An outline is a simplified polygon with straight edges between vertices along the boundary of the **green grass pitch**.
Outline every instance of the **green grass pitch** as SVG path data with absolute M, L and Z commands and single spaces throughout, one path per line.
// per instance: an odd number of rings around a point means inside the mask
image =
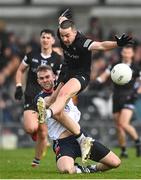
M 26 149 L 6 150 L 0 150 L 0 179 L 100 179 L 98 178 L 105 179 L 141 179 L 141 157 L 139 158 L 135 157 L 135 150 L 133 149 L 129 149 L 129 156 L 131 156 L 127 159 L 122 160 L 122 164 L 121 165 L 118 169 L 114 169 L 106 172 L 101 173 L 85 174 L 76 174 L 72 175 L 66 174 L 60 174 L 57 170 L 55 162 L 55 157 L 50 147 L 49 150 L 48 148 L 47 154 L 43 159 L 41 162 L 40 167 L 36 168 L 31 168 L 30 164 L 34 155 L 34 149 L 24 148 Z M 114 152 L 119 153 L 119 149 L 114 149 Z

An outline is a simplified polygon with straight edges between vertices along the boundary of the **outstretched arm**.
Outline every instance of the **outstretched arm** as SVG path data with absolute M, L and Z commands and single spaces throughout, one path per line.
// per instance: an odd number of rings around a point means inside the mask
M 102 42 L 94 42 L 89 46 L 89 50 L 91 51 L 96 50 L 104 50 L 104 51 L 113 49 L 117 47 L 118 47 L 117 42 L 115 41 L 104 41 Z
M 96 50 L 110 50 L 117 47 L 122 47 L 128 44 L 133 44 L 132 38 L 124 34 L 120 37 L 115 36 L 115 40 L 117 41 L 108 41 L 98 42 L 94 42 L 89 46 L 89 50 L 91 51 Z

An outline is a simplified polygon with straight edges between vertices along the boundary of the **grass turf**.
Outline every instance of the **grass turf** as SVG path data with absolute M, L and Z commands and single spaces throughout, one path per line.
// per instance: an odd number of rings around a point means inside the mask
M 55 157 L 51 149 L 52 148 L 49 148 L 46 155 L 41 162 L 40 167 L 36 168 L 31 168 L 30 164 L 34 155 L 34 149 L 27 149 L 5 150 L 0 150 L 0 179 L 100 179 L 98 178 L 105 179 L 141 179 L 141 157 L 139 158 L 135 157 L 135 154 L 134 149 L 129 149 L 129 158 L 127 159 L 122 160 L 122 164 L 119 168 L 108 171 L 107 172 L 90 174 L 75 174 L 71 175 L 67 174 L 60 174 L 57 170 L 55 162 Z M 114 153 L 115 151 L 118 155 L 119 154 L 119 150 L 114 148 Z

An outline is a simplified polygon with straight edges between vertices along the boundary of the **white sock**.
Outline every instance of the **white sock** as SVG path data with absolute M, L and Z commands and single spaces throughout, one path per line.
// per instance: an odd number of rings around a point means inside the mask
M 75 170 L 77 174 L 78 174 L 82 173 L 81 169 L 76 166 L 75 165 Z
M 85 138 L 84 134 L 82 133 L 80 137 L 76 138 L 77 142 L 80 144 L 83 138 Z
M 95 172 L 99 171 L 97 169 L 97 167 L 95 164 L 93 165 L 90 166 L 94 169 Z
M 52 115 L 52 111 L 49 109 L 46 110 L 46 114 L 47 120 L 49 117 L 50 119 Z

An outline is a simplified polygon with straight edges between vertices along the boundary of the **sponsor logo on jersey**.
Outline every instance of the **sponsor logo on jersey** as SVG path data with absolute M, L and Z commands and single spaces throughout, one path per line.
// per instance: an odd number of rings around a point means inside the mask
M 40 61 L 38 59 L 32 58 L 32 62 L 38 63 Z
M 41 60 L 41 65 L 46 65 L 47 63 L 47 61 L 45 60 Z
M 85 81 L 85 77 L 83 76 L 81 76 L 84 81 Z
M 75 59 L 79 59 L 79 56 L 78 55 L 70 54 L 68 51 L 64 50 L 64 54 L 71 58 Z

